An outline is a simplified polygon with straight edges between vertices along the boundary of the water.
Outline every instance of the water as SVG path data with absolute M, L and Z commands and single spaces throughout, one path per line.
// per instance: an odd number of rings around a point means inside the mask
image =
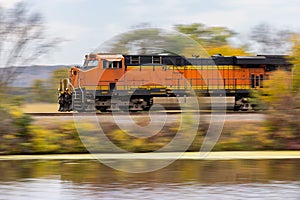
M 179 160 L 165 168 L 154 172 L 141 174 L 130 174 L 114 170 L 96 161 L 86 160 L 55 160 L 47 161 L 43 160 L 31 161 L 0 161 L 0 199 L 50 199 L 119 199 L 231 199 L 300 199 L 300 159 L 288 159 L 284 160 L 229 160 L 223 161 Z M 135 164 L 145 165 L 149 162 L 160 162 L 158 161 L 137 160 Z M 118 162 L 115 159 L 110 162 Z

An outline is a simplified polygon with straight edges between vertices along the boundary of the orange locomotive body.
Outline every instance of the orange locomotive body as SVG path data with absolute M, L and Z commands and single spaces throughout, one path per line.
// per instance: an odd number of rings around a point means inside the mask
M 247 110 L 252 108 L 247 99 L 252 89 L 263 87 L 263 80 L 267 79 L 270 72 L 280 68 L 290 70 L 291 66 L 282 56 L 252 56 L 246 57 L 217 55 L 210 58 L 186 58 L 181 56 L 169 55 L 130 55 L 108 54 L 90 54 L 86 55 L 83 67 L 71 67 L 69 79 L 61 80 L 59 100 L 60 107 L 59 111 L 84 111 L 99 110 L 103 112 L 113 110 L 123 109 L 133 111 L 149 110 L 156 102 L 163 102 L 167 105 L 171 105 L 170 102 L 179 102 L 175 100 L 182 97 L 187 98 L 195 95 L 203 97 L 217 97 L 224 96 L 231 99 L 233 104 L 232 109 L 237 110 Z

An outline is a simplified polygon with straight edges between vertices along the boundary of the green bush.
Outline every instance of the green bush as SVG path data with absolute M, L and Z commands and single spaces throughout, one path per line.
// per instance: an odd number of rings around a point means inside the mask
M 86 151 L 80 140 L 73 122 L 62 122 L 46 123 L 43 125 L 36 125 L 32 117 L 22 112 L 20 108 L 21 103 L 20 100 L 13 100 L 8 96 L 2 95 L 2 97 L 6 97 L 6 99 L 2 99 L 0 106 L 0 154 L 22 154 L 45 153 L 77 153 L 86 152 Z

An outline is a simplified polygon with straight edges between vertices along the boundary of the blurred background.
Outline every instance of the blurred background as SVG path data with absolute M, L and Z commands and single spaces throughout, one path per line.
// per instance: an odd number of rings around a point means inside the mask
M 202 56 L 197 50 L 179 35 L 184 34 L 202 46 L 207 55 L 221 54 L 225 56 L 246 56 L 262 54 L 283 54 L 294 66 L 292 71 L 276 71 L 264 85 L 252 93 L 253 99 L 264 110 L 263 114 L 254 116 L 255 120 L 244 122 L 238 120 L 226 121 L 221 136 L 213 151 L 300 150 L 300 123 L 299 119 L 300 83 L 300 26 L 297 21 L 300 17 L 298 10 L 300 2 L 296 0 L 287 1 L 279 0 L 268 1 L 248 0 L 240 1 L 236 0 L 218 1 L 179 0 L 151 1 L 142 0 L 104 1 L 62 0 L 43 1 L 33 0 L 22 1 L 14 0 L 0 0 L 0 155 L 23 154 L 88 153 L 78 135 L 73 121 L 69 119 L 40 119 L 26 114 L 36 112 L 56 112 L 58 108 L 57 101 L 57 89 L 60 79 L 68 77 L 69 69 L 74 65 L 82 65 L 85 54 L 101 49 L 103 44 L 118 34 L 118 40 L 110 46 L 109 51 L 142 54 L 150 53 L 143 47 L 151 46 L 158 49 L 164 46 L 170 46 L 172 51 L 185 56 Z M 207 198 L 220 197 L 254 198 L 295 199 L 299 198 L 299 183 L 300 179 L 298 159 L 277 160 L 189 161 L 177 161 L 167 168 L 145 175 L 131 175 L 121 172 L 117 172 L 93 161 L 64 160 L 60 161 L 8 161 L 4 158 L 0 162 L 0 170 L 3 175 L 0 179 L 0 198 L 16 199 L 36 198 L 40 198 L 38 191 L 46 185 L 69 197 L 73 197 L 77 189 L 81 188 L 85 195 L 92 199 L 103 195 L 117 199 L 123 194 L 133 192 L 138 195 L 127 195 L 128 199 L 148 195 L 168 199 L 170 194 L 163 191 L 169 189 L 179 195 L 185 193 L 184 198 L 195 198 L 204 193 Z M 153 151 L 168 143 L 175 136 L 177 129 L 172 124 L 165 127 L 157 138 L 133 138 L 113 124 L 103 124 L 108 136 L 118 146 L 131 152 L 146 152 Z M 205 136 L 208 124 L 202 123 L 191 146 L 187 151 L 198 151 Z M 93 135 L 94 126 L 87 123 L 80 127 L 89 131 Z M 150 161 L 134 161 L 135 166 L 145 166 Z M 161 29 L 170 30 L 175 34 L 164 34 Z M 152 35 L 152 40 L 145 39 L 147 35 Z M 140 118 L 143 123 L 148 119 Z M 26 192 L 30 187 L 32 192 Z M 196 191 L 195 196 L 190 194 Z

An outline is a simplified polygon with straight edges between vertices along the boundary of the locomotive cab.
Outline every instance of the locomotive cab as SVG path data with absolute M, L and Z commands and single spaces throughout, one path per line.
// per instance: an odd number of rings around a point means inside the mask
M 85 58 L 84 62 L 82 66 L 73 66 L 70 71 L 69 84 L 69 88 L 72 88 L 72 92 L 70 92 L 72 99 L 72 104 L 67 106 L 65 101 L 63 100 L 65 95 L 64 91 L 59 94 L 59 102 L 60 106 L 59 111 L 66 111 L 75 110 L 80 111 L 95 110 L 95 102 L 96 96 L 111 95 L 112 91 L 116 86 L 116 83 L 124 74 L 125 69 L 124 64 L 124 56 L 117 54 L 87 54 Z M 109 106 L 104 105 L 104 109 Z M 67 110 L 63 109 L 68 106 Z M 108 105 L 108 102 L 104 103 Z

